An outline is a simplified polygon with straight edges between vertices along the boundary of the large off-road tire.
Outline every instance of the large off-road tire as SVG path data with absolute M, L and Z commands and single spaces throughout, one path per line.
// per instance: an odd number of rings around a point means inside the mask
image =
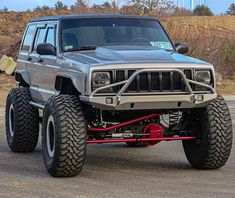
M 232 140 L 233 136 L 232 123 L 230 113 L 227 105 L 223 97 L 219 96 L 204 109 L 193 112 L 193 115 L 188 115 L 193 118 L 196 123 L 194 124 L 195 128 L 195 133 L 198 133 L 199 140 L 193 141 L 183 141 L 183 145 L 186 156 L 191 165 L 195 168 L 200 169 L 216 169 L 224 166 L 228 159 L 229 158 L 232 146 Z
M 31 97 L 30 92 L 28 88 L 15 88 L 10 91 L 7 98 L 5 113 L 5 121 L 7 141 L 10 148 L 13 152 L 30 152 L 34 151 L 38 141 L 39 127 L 39 116 L 38 109 L 30 105 Z
M 85 157 L 86 151 L 87 129 L 85 118 L 80 104 L 78 98 L 79 97 L 67 95 L 60 95 L 51 98 L 48 102 L 45 108 L 43 120 L 42 133 L 42 147 L 43 153 L 44 163 L 48 172 L 53 176 L 58 177 L 69 177 L 78 175 L 81 171 L 84 164 Z

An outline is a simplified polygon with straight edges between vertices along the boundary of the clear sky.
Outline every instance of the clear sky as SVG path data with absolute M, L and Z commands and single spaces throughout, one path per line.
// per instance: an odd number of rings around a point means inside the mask
M 57 0 L 0 0 L 0 8 L 2 8 L 5 6 L 9 8 L 9 10 L 19 11 L 23 11 L 29 9 L 27 8 L 31 9 L 37 6 L 38 5 L 42 6 L 43 5 L 53 6 Z M 208 5 L 212 10 L 215 14 L 217 14 L 224 13 L 227 9 L 232 3 L 235 3 L 235 0 L 206 0 L 208 1 Z M 61 0 L 65 3 L 69 5 L 73 4 L 75 0 Z M 107 0 L 93 0 L 88 2 L 93 3 L 101 3 Z M 180 1 L 184 1 L 186 2 L 190 0 L 178 0 Z M 128 0 L 123 0 L 120 2 L 124 2 Z M 176 0 L 172 0 L 176 3 L 178 1 Z

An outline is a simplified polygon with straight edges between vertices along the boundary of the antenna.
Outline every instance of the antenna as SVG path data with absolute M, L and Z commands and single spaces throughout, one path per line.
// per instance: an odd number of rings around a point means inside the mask
M 194 8 L 194 0 L 190 0 L 190 8 L 192 12 Z

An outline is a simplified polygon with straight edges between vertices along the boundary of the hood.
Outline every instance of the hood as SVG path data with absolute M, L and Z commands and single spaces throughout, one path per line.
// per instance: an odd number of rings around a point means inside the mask
M 203 64 L 209 64 L 197 59 L 176 53 L 167 51 L 162 49 L 153 49 L 152 47 L 138 46 L 111 46 L 109 47 L 99 47 L 95 50 L 89 51 L 83 51 L 77 52 L 65 53 L 66 58 L 72 59 L 75 61 L 81 62 L 87 64 L 105 64 L 126 63 L 180 63 Z

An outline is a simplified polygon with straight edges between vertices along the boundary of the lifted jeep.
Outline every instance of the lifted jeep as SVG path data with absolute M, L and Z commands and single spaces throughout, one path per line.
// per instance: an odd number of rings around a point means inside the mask
M 174 45 L 158 20 L 148 17 L 117 15 L 66 15 L 34 19 L 29 22 L 21 44 L 15 77 L 18 87 L 10 91 L 6 104 L 6 129 L 7 139 L 10 149 L 14 152 L 33 152 L 38 142 L 40 121 L 42 125 L 42 150 L 45 166 L 49 173 L 53 176 L 60 177 L 77 175 L 81 172 L 84 162 L 87 144 L 124 142 L 131 147 L 143 147 L 152 146 L 162 141 L 182 140 L 185 153 L 188 160 L 192 166 L 198 169 L 216 169 L 221 167 L 225 164 L 229 157 L 232 145 L 232 124 L 229 110 L 224 99 L 216 94 L 214 69 L 211 64 L 183 55 L 189 51 L 186 43 L 181 42 Z

